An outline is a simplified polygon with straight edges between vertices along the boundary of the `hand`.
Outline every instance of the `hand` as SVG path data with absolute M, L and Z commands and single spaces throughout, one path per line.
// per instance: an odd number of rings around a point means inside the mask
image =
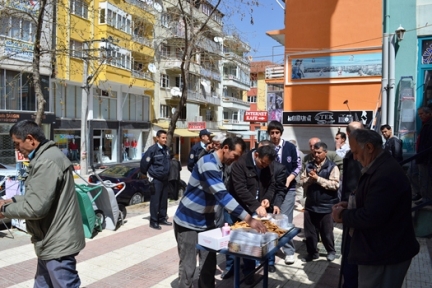
M 270 207 L 270 203 L 268 199 L 265 199 L 261 201 L 261 206 L 265 208 L 266 208 Z
M 332 207 L 332 216 L 333 220 L 337 223 L 341 223 L 343 222 L 342 215 L 342 211 L 346 209 L 343 206 L 336 204 Z
M 345 209 L 349 208 L 348 207 L 348 202 L 346 201 L 342 201 L 338 203 L 333 206 L 333 207 L 336 206 L 340 206 Z
M 318 175 L 317 175 L 315 170 L 313 170 L 309 172 L 308 176 L 312 179 L 316 180 L 318 179 Z
M 251 228 L 253 228 L 260 233 L 264 233 L 268 231 L 267 230 L 265 226 L 262 221 L 251 218 L 251 219 L 250 223 L 248 223 Z
M 256 212 L 259 217 L 265 217 L 267 216 L 267 212 L 265 208 L 262 206 L 261 206 L 257 208 L 255 212 Z
M 4 215 L 1 211 L 0 213 L 0 219 L 6 218 L 5 217 Z
M 280 214 L 280 208 L 278 206 L 274 206 L 273 209 L 273 214 Z

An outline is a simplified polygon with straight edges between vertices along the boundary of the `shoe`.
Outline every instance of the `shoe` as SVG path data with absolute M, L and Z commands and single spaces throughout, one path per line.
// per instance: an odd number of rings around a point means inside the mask
M 272 273 L 276 272 L 276 269 L 274 265 L 269 265 L 268 268 L 268 272 Z
M 329 252 L 326 258 L 328 259 L 326 260 L 330 262 L 334 261 L 336 256 L 334 252 L 331 252 L 330 254 Z
M 164 221 L 159 221 L 159 225 L 163 225 L 170 226 L 172 225 L 172 222 L 168 222 L 167 220 L 162 220 Z
M 285 264 L 289 265 L 294 263 L 295 262 L 294 255 L 287 255 L 285 258 Z
M 221 279 L 228 279 L 232 277 L 234 273 L 232 269 L 230 270 L 224 270 L 222 274 L 221 275 Z
M 310 262 L 319 258 L 319 256 L 317 255 L 309 255 L 309 254 L 300 260 L 303 262 Z
M 412 201 L 417 201 L 421 199 L 422 198 L 421 195 L 417 194 L 412 196 Z
M 154 223 L 150 223 L 150 228 L 156 229 L 157 230 L 161 230 L 162 229 L 158 224 Z
M 247 277 L 244 282 L 246 285 L 252 285 L 255 281 L 254 275 L 250 275 L 252 276 Z
M 419 205 L 424 203 L 425 202 L 423 198 L 418 199 L 420 200 L 414 202 L 415 205 Z

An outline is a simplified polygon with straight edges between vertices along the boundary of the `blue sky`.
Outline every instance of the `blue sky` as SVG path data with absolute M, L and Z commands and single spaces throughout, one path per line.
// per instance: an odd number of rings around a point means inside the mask
M 275 0 L 259 0 L 259 7 L 240 3 L 238 7 L 232 7 L 234 1 L 238 3 L 246 1 L 232 0 L 223 0 L 229 3 L 221 9 L 224 10 L 229 9 L 233 13 L 226 13 L 224 21 L 226 29 L 230 30 L 234 29 L 239 33 L 241 38 L 250 45 L 252 49 L 250 53 L 253 57 L 253 61 L 258 61 L 267 60 L 282 64 L 283 56 L 280 56 L 284 51 L 280 44 L 265 34 L 268 31 L 275 30 L 284 28 L 284 10 L 279 6 Z M 251 24 L 251 15 L 253 18 L 254 25 Z M 251 8 L 254 10 L 251 12 Z

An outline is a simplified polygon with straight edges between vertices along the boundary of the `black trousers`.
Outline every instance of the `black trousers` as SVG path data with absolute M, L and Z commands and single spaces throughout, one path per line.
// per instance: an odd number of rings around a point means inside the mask
M 154 189 L 152 189 L 150 201 L 150 223 L 154 224 L 166 220 L 167 215 L 168 197 L 168 192 L 169 188 L 168 181 L 161 181 L 153 178 L 152 184 L 154 185 Z
M 304 213 L 304 232 L 306 239 L 306 243 L 307 251 L 309 255 L 314 255 L 318 256 L 317 241 L 318 243 L 318 236 L 317 232 L 319 232 L 322 242 L 324 246 L 328 253 L 335 253 L 334 242 L 333 225 L 333 221 L 331 213 L 316 213 L 311 211 L 305 210 Z

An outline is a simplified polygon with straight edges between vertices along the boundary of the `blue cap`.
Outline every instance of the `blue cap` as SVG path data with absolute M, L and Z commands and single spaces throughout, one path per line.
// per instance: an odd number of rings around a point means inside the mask
M 200 129 L 199 136 L 200 137 L 201 137 L 205 135 L 211 136 L 210 135 L 212 134 L 206 129 L 202 129 L 201 131 Z

